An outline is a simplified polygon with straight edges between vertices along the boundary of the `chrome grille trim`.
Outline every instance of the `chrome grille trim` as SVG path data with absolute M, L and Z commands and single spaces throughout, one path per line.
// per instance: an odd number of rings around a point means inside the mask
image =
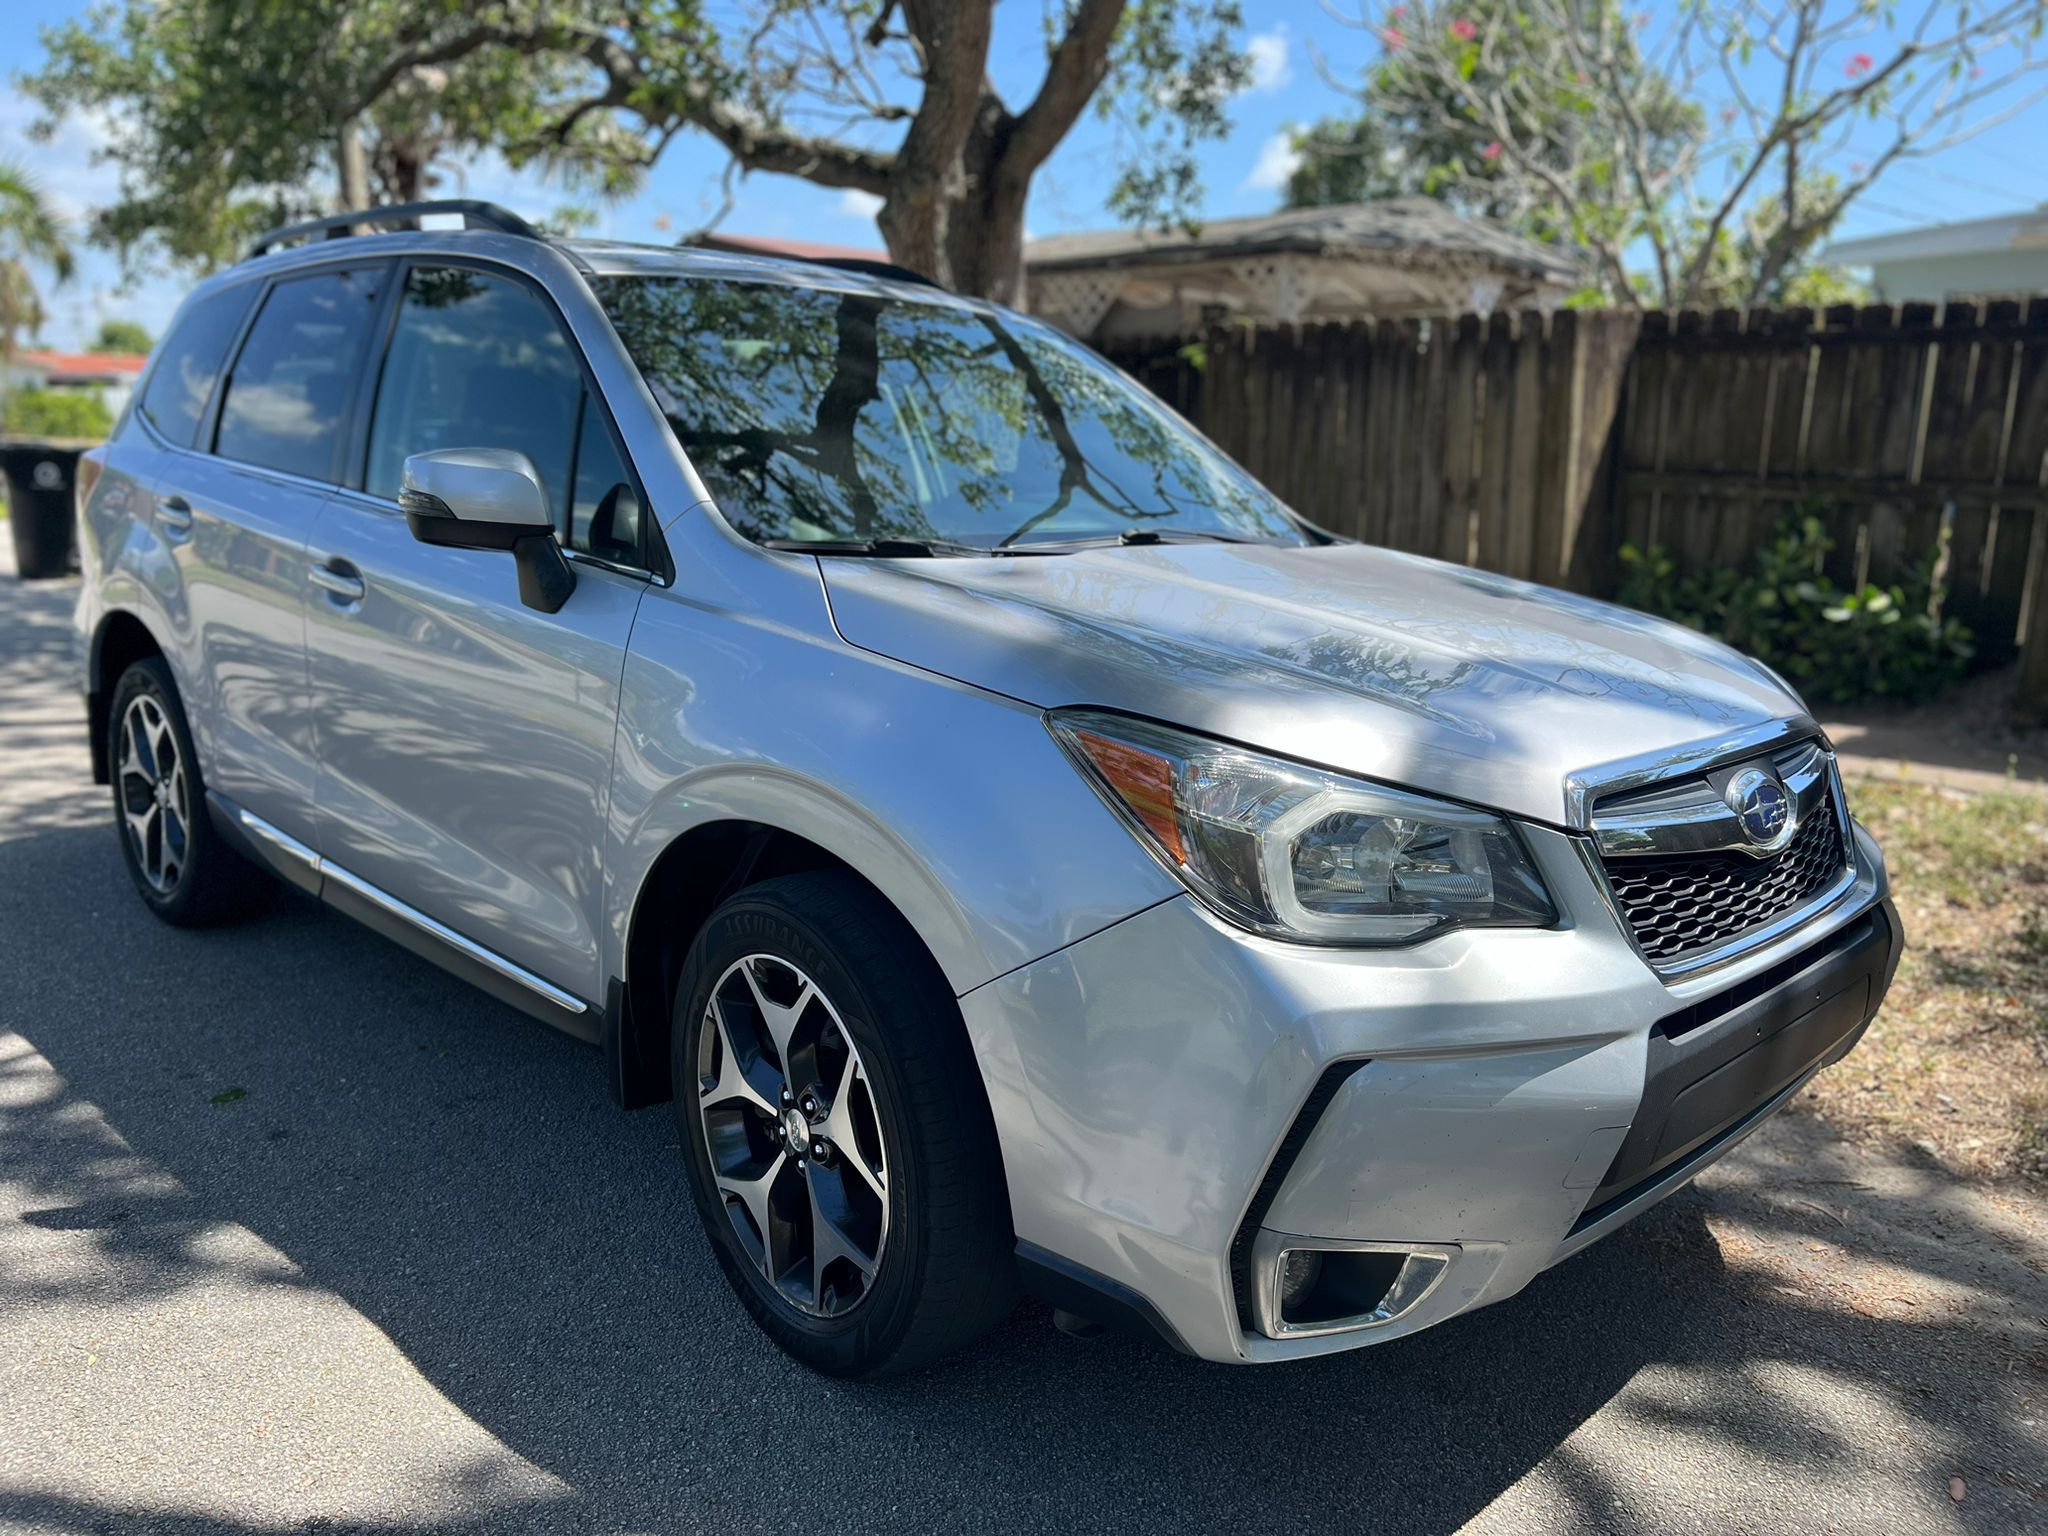
M 1760 851 L 1751 843 L 1723 792 L 1728 781 L 1758 760 L 1754 759 L 1676 783 L 1609 797 L 1594 809 L 1590 825 L 1602 858 L 1662 858 L 1705 853 L 1733 853 L 1762 860 L 1775 857 L 1775 851 Z M 1828 794 L 1828 755 L 1818 743 L 1809 741 L 1774 755 L 1770 763 L 1793 800 L 1797 825 L 1807 823 L 1824 808 Z
M 1668 784 L 1629 785 L 1588 806 L 1589 837 L 1582 842 L 1586 863 L 1623 932 L 1660 978 L 1670 981 L 1707 971 L 1771 944 L 1835 907 L 1853 890 L 1857 876 L 1853 836 L 1837 765 L 1823 741 L 1814 738 L 1708 771 L 1695 767 Z M 1738 864 L 1750 850 L 1714 844 L 1717 822 L 1707 807 L 1729 775 L 1767 763 L 1777 772 L 1799 803 L 1803 825 L 1789 845 L 1748 874 Z M 1711 902 L 1730 915 L 1720 924 L 1687 910 L 1687 901 Z M 1743 899 L 1753 890 L 1764 898 L 1762 911 L 1748 910 Z M 1660 828 L 1653 823 L 1656 808 L 1677 813 Z M 1823 869 L 1837 870 L 1833 877 L 1815 885 Z M 1602 840 L 1602 826 L 1625 835 Z

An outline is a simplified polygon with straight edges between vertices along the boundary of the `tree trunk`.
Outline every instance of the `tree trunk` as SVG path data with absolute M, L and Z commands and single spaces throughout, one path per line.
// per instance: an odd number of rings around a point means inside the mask
M 352 119 L 342 125 L 337 142 L 337 165 L 341 211 L 353 211 L 367 208 L 371 201 L 368 163 L 357 120 Z
M 1030 174 L 1017 175 L 1005 156 L 1014 120 L 991 94 L 985 98 L 973 130 L 941 192 L 921 201 L 914 192 L 894 191 L 878 218 L 893 261 L 929 276 L 955 292 L 1019 307 L 1024 302 L 1023 229 Z

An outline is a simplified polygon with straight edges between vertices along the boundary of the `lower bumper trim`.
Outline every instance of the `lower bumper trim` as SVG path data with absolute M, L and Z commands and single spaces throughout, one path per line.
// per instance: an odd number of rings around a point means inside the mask
M 1183 1354 L 1195 1354 L 1174 1328 L 1148 1299 L 1129 1287 L 1030 1242 L 1019 1240 L 1014 1251 L 1020 1280 L 1026 1291 L 1052 1306 L 1130 1337 L 1156 1340 Z

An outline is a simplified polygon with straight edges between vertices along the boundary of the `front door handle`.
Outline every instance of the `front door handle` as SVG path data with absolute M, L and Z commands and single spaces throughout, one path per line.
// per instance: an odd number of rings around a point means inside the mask
M 168 531 L 178 533 L 188 532 L 192 528 L 194 519 L 190 504 L 184 497 L 174 494 L 159 500 L 157 510 L 158 521 Z
M 366 593 L 366 584 L 360 573 L 346 562 L 338 560 L 312 566 L 309 572 L 309 580 L 344 604 L 360 604 Z

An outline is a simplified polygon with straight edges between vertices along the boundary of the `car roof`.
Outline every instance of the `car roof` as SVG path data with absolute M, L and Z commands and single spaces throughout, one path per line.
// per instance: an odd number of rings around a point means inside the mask
M 244 281 L 351 258 L 374 259 L 410 255 L 473 256 L 532 271 L 547 265 L 544 251 L 565 259 L 586 276 L 699 278 L 768 284 L 836 292 L 867 293 L 903 300 L 978 311 L 997 309 L 987 301 L 954 294 L 912 274 L 894 277 L 885 263 L 839 265 L 824 261 L 602 239 L 557 239 L 482 229 L 430 228 L 368 232 L 337 238 L 318 238 L 256 254 L 194 286 L 193 294 Z

